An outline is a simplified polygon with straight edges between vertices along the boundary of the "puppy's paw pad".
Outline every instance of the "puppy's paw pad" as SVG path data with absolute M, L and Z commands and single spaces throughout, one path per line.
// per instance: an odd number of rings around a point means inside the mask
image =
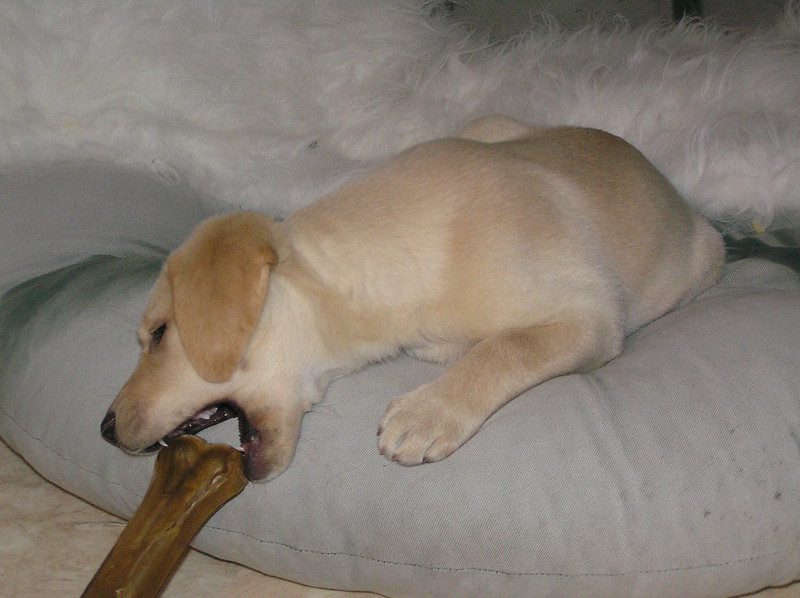
M 475 433 L 480 424 L 475 425 L 474 420 L 466 410 L 460 410 L 446 404 L 440 399 L 419 390 L 395 399 L 389 406 L 379 428 L 378 446 L 380 453 L 389 459 L 404 465 L 414 465 L 426 462 L 433 462 L 443 459 L 451 454 Z

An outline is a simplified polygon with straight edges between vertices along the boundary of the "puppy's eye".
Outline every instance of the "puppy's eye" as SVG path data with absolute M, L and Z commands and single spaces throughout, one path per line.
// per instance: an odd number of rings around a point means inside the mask
M 153 347 L 158 346 L 162 339 L 167 327 L 166 322 L 151 332 L 150 344 L 152 348 Z

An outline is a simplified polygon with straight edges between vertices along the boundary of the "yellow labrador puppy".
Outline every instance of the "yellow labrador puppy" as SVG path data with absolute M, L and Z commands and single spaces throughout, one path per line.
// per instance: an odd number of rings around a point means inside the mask
M 444 459 L 470 438 L 493 412 L 528 388 L 559 375 L 596 368 L 619 355 L 625 335 L 695 297 L 717 280 L 725 257 L 721 236 L 683 202 L 669 182 L 632 146 L 607 132 L 580 128 L 535 129 L 501 116 L 476 121 L 459 136 L 415 146 L 280 223 L 254 212 L 225 215 L 206 220 L 167 261 L 154 288 L 138 333 L 142 349 L 138 366 L 113 403 L 101 427 L 106 438 L 131 452 L 146 451 L 177 434 L 191 433 L 237 415 L 249 479 L 269 479 L 284 471 L 292 459 L 303 415 L 321 399 L 331 380 L 402 350 L 421 359 L 450 365 L 438 378 L 392 401 L 380 423 L 378 447 L 383 455 L 406 466 Z

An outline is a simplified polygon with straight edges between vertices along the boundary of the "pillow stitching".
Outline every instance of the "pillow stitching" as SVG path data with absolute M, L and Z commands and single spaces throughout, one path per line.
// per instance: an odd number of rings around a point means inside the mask
M 388 561 L 345 552 L 328 552 L 299 548 L 280 542 L 258 538 L 242 532 L 214 526 L 207 526 L 209 530 L 237 535 L 264 544 L 268 544 L 301 553 L 315 554 L 321 556 L 342 556 L 377 563 L 403 567 L 418 568 L 434 571 L 467 572 L 501 575 L 513 577 L 554 577 L 569 578 L 592 577 L 622 577 L 634 575 L 697 570 L 716 568 L 741 563 L 754 561 L 798 551 L 797 547 L 786 549 L 752 557 L 732 560 L 722 563 L 715 563 L 690 567 L 682 567 L 651 570 L 637 570 L 620 573 L 586 573 L 572 574 L 550 573 L 520 573 L 503 571 L 485 568 L 454 568 Z M 73 461 L 44 443 L 40 438 L 35 436 L 16 421 L 4 408 L 0 407 L 0 411 L 21 430 L 47 450 L 69 463 L 107 483 L 120 487 L 141 500 L 142 496 L 128 488 L 125 484 L 104 477 L 100 474 Z
M 472 567 L 461 568 L 441 567 L 409 563 L 388 561 L 345 552 L 328 552 L 297 548 L 290 545 L 279 542 L 257 538 L 243 532 L 208 525 L 208 529 L 225 532 L 245 537 L 263 544 L 270 544 L 295 551 L 323 556 L 345 556 L 382 564 L 423 569 L 434 571 L 467 572 L 473 572 L 504 575 L 514 577 L 554 577 L 571 578 L 594 577 L 623 577 L 641 574 L 652 574 L 710 569 L 759 560 L 771 557 L 800 551 L 800 546 L 777 551 L 747 558 L 735 559 L 721 563 L 716 563 L 687 567 L 627 571 L 620 573 L 581 573 L 573 574 L 530 572 L 517 573 L 486 568 Z

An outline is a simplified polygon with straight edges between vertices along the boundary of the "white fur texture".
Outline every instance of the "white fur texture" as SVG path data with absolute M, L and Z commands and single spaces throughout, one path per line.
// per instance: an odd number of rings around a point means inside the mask
M 316 199 L 362 168 L 411 144 L 451 133 L 473 117 L 499 112 L 537 124 L 581 124 L 610 130 L 634 143 L 706 214 L 746 226 L 754 220 L 767 225 L 777 215 L 800 208 L 800 9 L 788 6 L 785 19 L 770 30 L 741 35 L 685 24 L 674 30 L 657 26 L 631 30 L 621 26 L 567 33 L 548 23 L 504 48 L 485 48 L 443 14 L 431 18 L 431 3 L 420 0 L 267 0 L 234 2 L 141 0 L 53 0 L 30 3 L 0 0 L 0 173 L 35 160 L 86 158 L 150 167 L 171 184 L 185 182 L 232 205 L 261 208 L 279 217 Z

